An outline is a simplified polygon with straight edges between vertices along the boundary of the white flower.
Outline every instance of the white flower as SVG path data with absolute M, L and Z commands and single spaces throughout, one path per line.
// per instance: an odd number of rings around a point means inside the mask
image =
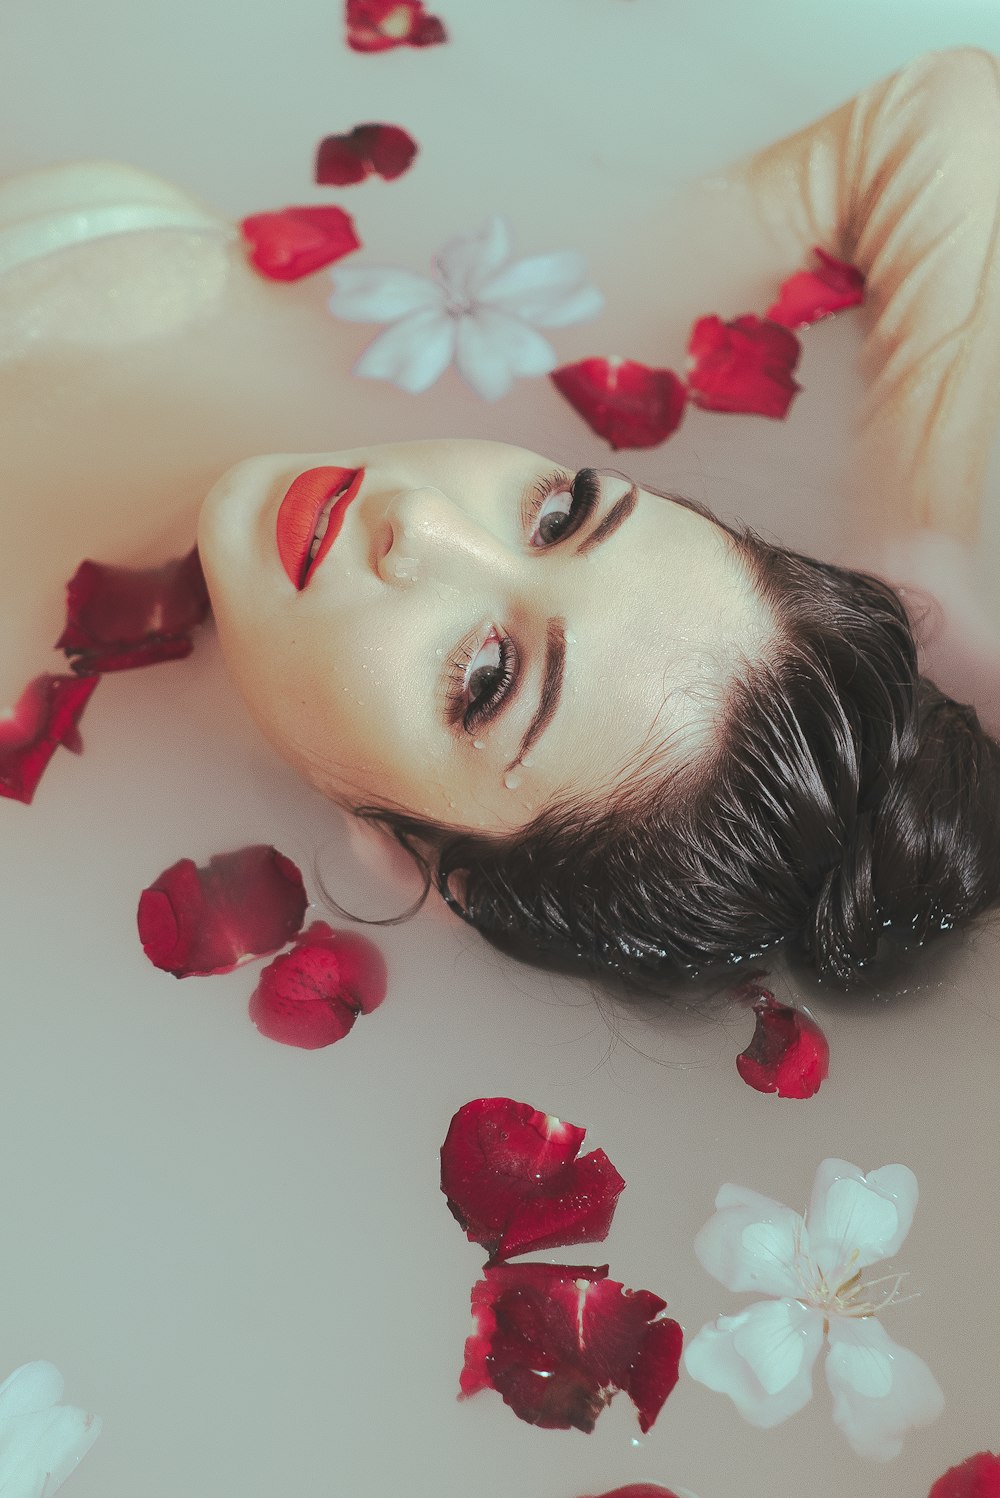
M 716 1212 L 695 1239 L 695 1252 L 706 1270 L 732 1291 L 758 1291 L 772 1297 L 704 1326 L 686 1347 L 684 1362 L 691 1377 L 731 1397 L 747 1421 L 764 1428 L 776 1425 L 803 1407 L 812 1396 L 812 1368 L 826 1340 L 829 1344 L 825 1372 L 834 1401 L 833 1418 L 858 1455 L 887 1461 L 900 1453 L 904 1432 L 938 1417 L 944 1405 L 942 1392 L 923 1360 L 890 1339 L 875 1314 L 898 1301 L 901 1275 L 863 1281 L 864 1269 L 896 1253 L 910 1229 L 918 1193 L 915 1175 L 903 1165 L 888 1165 L 867 1174 L 845 1160 L 827 1159 L 818 1168 L 806 1217 L 754 1191 L 726 1183 L 716 1197 Z
M 368 378 L 388 380 L 414 395 L 429 388 L 453 360 L 464 379 L 482 397 L 493 400 L 507 393 L 515 377 L 543 375 L 557 366 L 556 352 L 534 327 L 561 327 L 595 316 L 603 306 L 603 296 L 587 282 L 583 257 L 572 250 L 510 261 L 510 231 L 502 217 L 494 216 L 476 233 L 454 237 L 433 257 L 433 278 L 400 269 L 337 264 L 331 271 L 335 291 L 328 305 L 335 315 L 345 320 L 391 323 L 364 351 L 353 372 Z
M 51 1363 L 36 1361 L 15 1369 L 0 1386 L 0 1498 L 52 1498 L 100 1434 L 101 1421 L 77 1408 L 59 1404 L 64 1391 L 64 1378 Z

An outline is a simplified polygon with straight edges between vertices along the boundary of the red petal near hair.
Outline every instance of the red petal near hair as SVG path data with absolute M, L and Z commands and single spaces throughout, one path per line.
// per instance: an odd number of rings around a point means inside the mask
M 441 1151 L 441 1187 L 452 1213 L 473 1242 L 481 1243 L 495 1261 L 532 1251 L 605 1239 L 624 1181 L 601 1149 L 577 1159 L 585 1130 L 507 1098 L 487 1098 L 469 1102 L 454 1115 Z
M 205 620 L 211 606 L 196 548 L 185 556 L 158 568 L 142 570 L 108 566 L 86 559 L 67 584 L 67 623 L 55 647 L 64 650 L 76 673 L 91 674 L 143 666 L 188 655 L 193 647 L 189 631 Z
M 699 319 L 694 326 L 689 343 L 688 395 L 696 405 L 709 410 L 783 418 L 800 386 L 791 378 L 802 350 L 798 338 L 787 328 L 748 314 L 725 324 L 715 315 Z
M 656 1484 L 631 1484 L 596 1496 L 596 1498 L 676 1498 L 674 1492 Z
M 784 281 L 780 288 L 778 300 L 766 312 L 767 319 L 793 329 L 811 324 L 841 310 L 863 304 L 865 300 L 865 277 L 855 267 L 830 255 L 817 245 L 813 251 L 820 261 L 819 267 L 810 271 L 800 271 Z
M 426 12 L 422 0 L 346 0 L 345 9 L 346 39 L 349 47 L 360 52 L 379 52 L 402 46 L 424 47 L 445 42 L 448 34 L 439 18 Z
M 361 247 L 351 217 L 337 206 L 295 207 L 252 215 L 241 220 L 240 228 L 250 247 L 249 258 L 251 264 L 267 278 L 283 281 L 292 281 L 311 274 Z
M 593 430 L 614 448 L 648 448 L 661 443 L 677 429 L 682 418 L 687 397 L 684 383 L 671 370 L 651 368 L 635 361 L 619 358 L 593 357 L 555 369 L 549 377 L 560 392 Z
M 607 1279 L 607 1268 L 539 1264 L 488 1266 L 471 1293 L 476 1329 L 467 1341 L 460 1385 L 462 1397 L 488 1387 L 496 1390 L 519 1418 L 544 1428 L 592 1430 L 598 1416 L 617 1391 L 624 1391 L 636 1405 L 641 1431 L 651 1428 L 666 1397 L 677 1382 L 682 1341 L 681 1326 L 669 1319 L 657 1319 L 667 1304 L 651 1292 L 626 1290 L 622 1284 Z
M 0 795 L 29 804 L 52 755 L 60 745 L 78 753 L 83 749 L 77 724 L 99 678 L 95 675 L 81 677 L 41 673 L 26 686 L 14 708 L 0 715 Z
M 136 918 L 143 949 L 155 966 L 178 977 L 228 972 L 247 959 L 279 950 L 300 930 L 308 901 L 298 867 L 271 846 L 255 845 L 211 858 L 207 866 L 198 868 L 191 859 L 183 859 L 166 870 L 141 895 Z
M 369 1013 L 384 1000 L 388 978 L 382 954 L 370 941 L 353 933 L 335 932 L 324 922 L 314 922 L 307 931 L 296 936 L 294 949 L 281 955 L 265 968 L 249 1004 L 250 1017 L 263 1035 L 285 1044 L 313 1050 L 335 1043 L 350 1031 L 359 1013 Z
M 387 180 L 396 179 L 408 169 L 417 153 L 417 145 L 405 130 L 397 126 L 381 124 L 358 125 L 349 133 L 326 137 L 319 145 L 316 158 L 315 179 L 319 184 L 341 186 L 358 183 L 373 172 Z
M 754 1035 L 746 1050 L 737 1057 L 737 1070 L 746 1083 L 760 1092 L 777 1093 L 780 1097 L 801 1099 L 813 1096 L 829 1073 L 829 1045 L 821 1029 L 813 1019 L 802 1011 L 780 1004 L 766 989 L 753 1004 L 756 1020 Z
M 1000 1498 L 1000 1456 L 984 1451 L 949 1469 L 932 1486 L 928 1498 Z

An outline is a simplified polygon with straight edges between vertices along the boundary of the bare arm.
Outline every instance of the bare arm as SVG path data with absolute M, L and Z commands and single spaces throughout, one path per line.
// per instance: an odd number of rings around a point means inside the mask
M 867 384 L 860 431 L 857 492 L 870 535 L 894 536 L 925 528 L 970 542 L 980 534 L 983 480 L 1000 414 L 1000 58 L 970 47 L 922 56 L 814 124 L 738 164 L 729 175 L 745 184 L 779 265 L 790 271 L 805 262 L 809 248 L 818 243 L 857 265 L 867 278 L 866 332 L 862 365 Z

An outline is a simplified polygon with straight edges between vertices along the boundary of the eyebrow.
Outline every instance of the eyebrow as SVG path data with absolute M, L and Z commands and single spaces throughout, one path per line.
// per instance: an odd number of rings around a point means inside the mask
M 558 707 L 563 685 L 566 653 L 565 620 L 550 618 L 547 624 L 545 664 L 538 708 L 530 721 L 513 760 L 505 766 L 503 774 L 507 774 L 521 762 L 552 720 Z M 633 482 L 627 493 L 613 505 L 607 515 L 575 549 L 575 554 L 579 556 L 606 541 L 632 514 L 638 502 L 638 486 Z
M 628 492 L 614 504 L 606 516 L 576 548 L 576 555 L 582 555 L 608 539 L 633 512 L 638 502 L 638 487 L 633 483 Z
M 565 620 L 552 618 L 547 621 L 545 661 L 538 708 L 529 723 L 513 760 L 505 768 L 504 773 L 509 773 L 526 755 L 550 722 L 558 707 L 563 685 L 566 653 Z

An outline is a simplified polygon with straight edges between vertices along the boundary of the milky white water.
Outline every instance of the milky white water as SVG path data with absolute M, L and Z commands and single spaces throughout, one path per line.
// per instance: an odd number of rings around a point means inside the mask
M 5 1205 L 0 1375 L 30 1358 L 48 1357 L 67 1374 L 67 1398 L 103 1415 L 105 1431 L 66 1488 L 76 1498 L 385 1498 L 572 1498 L 643 1480 L 713 1498 L 921 1497 L 949 1464 L 996 1441 L 996 1148 L 1000 936 L 986 931 L 929 959 L 905 995 L 850 1001 L 800 988 L 831 1038 L 833 1074 L 812 1102 L 786 1103 L 750 1092 L 732 1065 L 752 1030 L 745 1012 L 714 1020 L 610 1012 L 585 988 L 506 962 L 451 918 L 434 912 L 377 934 L 392 976 L 388 1001 L 336 1048 L 307 1054 L 263 1041 L 245 1015 L 256 968 L 181 983 L 150 968 L 133 921 L 139 890 L 175 859 L 271 841 L 346 904 L 380 914 L 408 895 L 353 854 L 338 816 L 274 757 L 246 718 L 207 629 L 190 660 L 104 680 L 84 718 L 85 755 L 57 754 L 30 808 L 1 801 L 0 1187 Z M 355 215 L 368 258 L 420 268 L 442 240 L 500 210 L 512 220 L 519 253 L 579 247 L 608 300 L 602 320 L 554 334 L 563 361 L 601 351 L 679 366 L 693 317 L 764 309 L 784 266 L 765 276 L 683 210 L 688 181 L 813 119 L 927 48 L 972 44 L 1000 50 L 1000 15 L 992 4 L 623 0 L 441 0 L 449 46 L 360 58 L 342 47 L 339 4 L 164 0 L 9 0 L 0 27 L 0 176 L 86 155 L 122 160 L 161 174 L 227 217 L 299 202 L 339 201 Z M 910 1165 L 922 1186 L 914 1227 L 898 1259 L 921 1298 L 884 1314 L 888 1332 L 929 1362 L 948 1399 L 946 1412 L 885 1468 L 855 1458 L 834 1426 L 820 1366 L 813 1403 L 773 1432 L 747 1427 L 729 1402 L 684 1377 L 645 1439 L 621 1397 L 589 1436 L 533 1430 L 489 1394 L 454 1400 L 480 1252 L 465 1241 L 437 1191 L 437 1151 L 453 1111 L 471 1097 L 507 1094 L 584 1125 L 629 1182 L 607 1244 L 541 1257 L 610 1264 L 613 1277 L 663 1294 L 687 1332 L 745 1305 L 702 1271 L 691 1245 L 723 1180 L 745 1184 L 801 1209 L 821 1158 Z M 545 382 L 526 382 L 491 407 L 449 375 L 419 399 L 347 374 L 371 330 L 330 320 L 323 275 L 282 289 L 258 284 L 232 249 L 168 231 L 109 239 L 12 273 L 3 300 L 0 429 L 4 498 L 0 586 L 0 702 L 38 670 L 56 670 L 63 583 L 83 555 L 142 562 L 187 549 L 199 496 L 230 461 L 247 455 L 444 434 L 508 439 L 576 465 L 608 462 L 607 452 Z M 800 395 L 787 423 L 691 412 L 670 444 L 625 458 L 633 477 L 686 493 L 818 552 L 843 549 L 841 484 L 856 398 L 857 321 L 844 316 L 805 333 Z M 407 126 L 422 148 L 409 175 L 336 193 L 311 186 L 312 151 L 323 134 L 380 119 Z M 990 487 L 1000 515 L 1000 465 Z

